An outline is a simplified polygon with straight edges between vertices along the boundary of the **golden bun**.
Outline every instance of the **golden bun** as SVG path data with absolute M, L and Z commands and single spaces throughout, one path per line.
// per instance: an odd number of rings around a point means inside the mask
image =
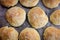
M 59 3 L 60 3 L 59 0 L 43 0 L 43 4 L 47 7 L 49 8 L 53 8 L 58 7 Z
M 32 26 L 33 27 L 37 29 L 37 28 L 41 28 L 45 26 L 48 22 L 48 18 L 44 11 L 39 7 L 35 7 L 31 9 L 28 13 L 28 20 L 29 22 Z
M 15 6 L 16 7 L 13 7 L 7 10 L 6 14 L 6 18 L 9 23 L 13 26 L 16 27 L 21 26 L 24 22 L 26 18 L 26 14 L 25 10 L 19 7 Z
M 47 28 L 46 29 L 44 33 L 44 40 L 60 40 L 60 29 L 58 29 L 52 26 L 51 26 Z
M 1 28 L 0 29 L 0 39 L 3 40 L 18 40 L 18 32 L 12 27 L 5 26 Z
M 20 0 L 20 2 L 23 6 L 28 7 L 33 7 L 37 5 L 39 1 L 40 0 Z
M 31 28 L 24 28 L 26 29 L 22 30 L 19 36 L 19 40 L 41 40 L 39 35 L 37 31 L 35 29 Z
M 50 20 L 53 24 L 58 25 L 60 25 L 60 10 L 57 10 L 53 12 L 50 16 Z
M 18 0 L 0 0 L 0 2 L 3 6 L 8 7 L 10 7 L 16 5 L 18 2 Z

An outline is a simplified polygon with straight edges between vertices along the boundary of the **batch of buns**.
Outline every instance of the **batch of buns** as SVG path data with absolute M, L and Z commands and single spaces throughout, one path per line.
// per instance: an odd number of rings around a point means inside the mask
M 6 7 L 11 8 L 7 10 L 5 14 L 7 15 L 5 15 L 6 19 L 10 25 L 14 26 L 12 27 L 5 26 L 1 28 L 0 29 L 0 40 L 41 40 L 40 34 L 36 31 L 38 30 L 34 30 L 36 29 L 44 27 L 48 22 L 49 21 L 50 18 L 50 20 L 52 23 L 52 24 L 56 25 L 60 25 L 60 9 L 59 9 L 55 11 L 51 14 L 49 20 L 48 18 L 48 17 L 44 11 L 41 7 L 37 7 L 36 5 L 38 4 L 39 0 L 0 0 L 0 4 Z M 45 29 L 43 36 L 44 40 L 60 40 L 60 29 L 56 28 L 53 26 L 49 26 L 49 27 Z M 19 34 L 13 27 L 18 27 L 21 26 L 24 22 L 26 18 L 26 12 L 23 8 L 16 6 L 15 6 L 18 2 L 18 1 L 24 6 L 26 7 L 30 7 L 28 8 L 32 7 L 32 10 L 31 8 L 27 15 L 28 19 L 28 20 L 30 24 L 33 28 L 27 28 L 23 29 Z M 50 9 L 58 7 L 59 3 L 60 5 L 60 0 L 42 0 L 43 4 L 48 8 L 52 8 Z

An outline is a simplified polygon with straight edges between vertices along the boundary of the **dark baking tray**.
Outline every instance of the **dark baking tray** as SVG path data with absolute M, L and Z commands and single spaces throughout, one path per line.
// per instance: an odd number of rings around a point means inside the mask
M 5 26 L 11 26 L 7 21 L 5 17 L 5 12 L 10 8 L 3 7 L 5 6 L 0 5 L 0 27 Z M 51 9 L 48 8 L 44 6 L 43 2 L 41 1 L 43 0 L 40 0 L 38 4 L 35 6 L 38 6 L 42 8 L 44 10 L 48 17 L 49 18 L 51 13 L 58 9 L 60 9 L 60 4 L 58 7 Z M 48 25 L 46 25 L 42 28 L 36 29 L 39 33 L 41 37 L 41 40 L 43 40 L 43 35 L 44 31 L 47 27 L 52 26 L 52 25 L 58 28 L 60 28 L 59 26 L 54 25 L 50 22 L 50 19 L 49 22 L 46 24 Z M 14 28 L 20 33 L 24 28 L 28 27 L 31 27 L 32 28 L 28 21 L 28 19 L 26 15 L 26 19 L 24 23 L 24 24 L 17 28 Z M 25 10 L 27 14 L 26 14 L 27 16 L 28 12 L 31 8 L 27 8 L 23 6 L 19 3 L 16 5 L 14 6 L 18 6 L 24 9 L 25 9 Z

